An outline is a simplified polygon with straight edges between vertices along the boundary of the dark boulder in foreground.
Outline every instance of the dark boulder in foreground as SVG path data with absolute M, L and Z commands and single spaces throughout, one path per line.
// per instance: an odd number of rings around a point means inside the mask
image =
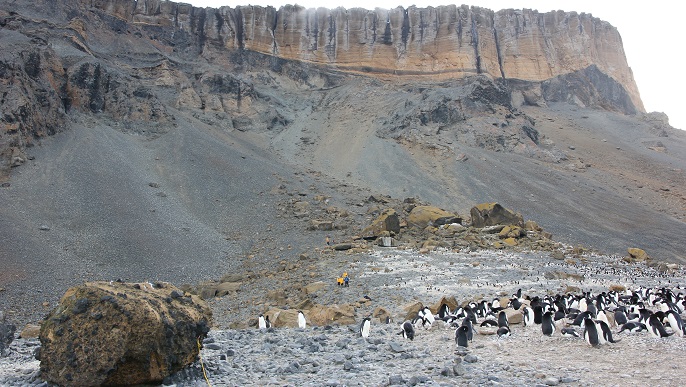
M 62 385 L 77 386 L 110 385 L 129 385 L 160 382 L 167 376 L 195 361 L 199 351 L 198 340 L 202 341 L 209 330 L 211 319 L 211 311 L 205 302 L 195 296 L 186 295 L 173 285 L 166 283 L 143 283 L 93 282 L 69 289 L 62 298 L 58 306 L 42 322 L 40 334 L 41 348 L 39 356 L 42 379 Z

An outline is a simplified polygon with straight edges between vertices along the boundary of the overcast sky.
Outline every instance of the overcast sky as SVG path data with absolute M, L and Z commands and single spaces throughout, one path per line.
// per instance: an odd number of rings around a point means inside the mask
M 672 126 L 686 130 L 686 106 L 682 105 L 682 93 L 686 93 L 686 79 L 679 69 L 684 65 L 684 51 L 681 47 L 683 36 L 681 26 L 686 8 L 686 2 L 659 0 L 648 2 L 597 0 L 568 0 L 564 1 L 546 0 L 482 0 L 454 2 L 443 0 L 304 0 L 295 1 L 275 0 L 179 0 L 197 6 L 208 6 L 212 7 L 246 5 L 271 5 L 277 8 L 284 4 L 297 4 L 308 8 L 325 7 L 331 9 L 341 6 L 345 8 L 390 9 L 400 6 L 407 7 L 414 5 L 418 7 L 436 6 L 448 4 L 463 4 L 474 5 L 495 10 L 510 8 L 520 9 L 524 8 L 535 9 L 541 12 L 557 10 L 585 12 L 609 22 L 618 29 L 622 37 L 628 62 L 633 71 L 646 111 L 660 111 L 668 114 Z

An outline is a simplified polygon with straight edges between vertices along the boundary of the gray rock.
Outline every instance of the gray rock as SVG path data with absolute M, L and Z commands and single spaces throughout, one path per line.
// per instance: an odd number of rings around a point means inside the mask
M 500 378 L 498 376 L 494 375 L 489 375 L 488 378 L 489 381 L 500 382 Z
M 568 377 L 564 377 L 560 379 L 561 384 L 562 383 L 574 383 L 578 381 L 578 378 Z
M 221 350 L 221 346 L 219 344 L 213 343 L 209 343 L 204 346 L 204 348 L 211 350 Z
M 464 361 L 468 363 L 475 363 L 478 361 L 478 357 L 475 355 L 471 354 L 467 354 L 464 358 Z
M 401 353 L 406 351 L 404 347 L 400 344 L 396 342 L 392 341 L 389 344 L 391 350 L 396 353 Z
M 226 352 L 226 356 L 227 356 L 231 357 L 235 355 L 235 350 L 231 349 L 228 349 Z
M 454 372 L 452 368 L 448 367 L 444 367 L 440 372 L 441 375 L 447 377 L 454 376 Z
M 466 374 L 466 370 L 462 364 L 457 364 L 453 366 L 453 371 L 454 375 L 459 376 L 463 376 Z
M 396 385 L 401 385 L 405 384 L 406 381 L 405 380 L 401 375 L 393 375 L 389 377 L 389 386 Z
M 349 371 L 353 369 L 353 365 L 351 361 L 345 361 L 343 367 L 345 371 Z
M 556 386 L 560 383 L 560 379 L 556 377 L 549 377 L 545 379 L 544 382 L 547 386 Z
M 14 334 L 16 331 L 16 326 L 12 324 L 8 324 L 1 320 L 0 321 L 0 356 L 4 356 L 7 349 L 14 339 Z

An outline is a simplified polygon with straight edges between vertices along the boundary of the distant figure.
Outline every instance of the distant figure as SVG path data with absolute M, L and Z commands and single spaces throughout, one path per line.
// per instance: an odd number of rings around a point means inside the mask
M 330 237 L 327 235 L 325 240 L 326 244 L 326 245 L 330 245 L 331 243 Z
M 343 286 L 344 282 L 344 278 L 340 277 L 338 278 L 337 279 L 337 283 L 339 286 Z
M 349 277 L 347 273 L 348 272 L 344 273 L 344 287 L 349 287 Z
M 298 311 L 298 324 L 299 328 L 303 329 L 306 328 L 306 320 L 304 315 L 302 311 Z

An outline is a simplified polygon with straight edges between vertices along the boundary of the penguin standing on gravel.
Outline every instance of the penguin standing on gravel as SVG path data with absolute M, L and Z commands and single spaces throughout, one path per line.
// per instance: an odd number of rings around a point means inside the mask
M 500 311 L 498 315 L 498 328 L 497 333 L 498 337 L 506 337 L 510 336 L 511 331 L 510 333 L 509 323 L 506 312 L 504 311 Z
M 525 306 L 522 310 L 524 327 L 525 326 L 530 326 L 534 325 L 534 313 L 533 309 L 527 306 Z
M 664 326 L 658 317 L 654 314 L 649 317 L 648 322 L 648 330 L 651 335 L 655 337 L 667 337 L 672 335 L 674 333 L 667 333 Z
M 579 335 L 574 328 L 563 328 L 562 327 L 561 332 L 562 337 L 572 337 L 577 338 L 581 337 Z
M 597 324 L 601 329 L 602 333 L 602 337 L 605 342 L 616 343 L 621 340 L 615 340 L 613 339 L 611 330 L 609 326 L 609 324 L 602 320 L 597 320 Z
M 303 312 L 302 311 L 298 311 L 298 326 L 303 329 L 306 328 L 306 320 Z
M 264 315 L 260 314 L 258 318 L 258 328 L 261 329 L 267 329 L 266 322 Z
M 461 325 L 455 332 L 455 338 L 457 346 L 467 348 L 468 346 L 468 333 L 470 329 L 467 325 Z
M 272 326 L 271 322 L 268 315 L 266 316 L 265 317 L 265 324 L 267 329 L 271 328 Z
M 590 318 L 586 318 L 583 323 L 584 327 L 585 327 L 584 332 L 584 338 L 590 345 L 597 348 L 600 344 L 599 332 L 598 331 L 596 325 Z
M 541 320 L 541 325 L 543 334 L 547 336 L 551 336 L 555 333 L 556 327 L 553 320 L 552 313 L 549 311 L 543 314 Z
M 403 336 L 404 338 L 409 339 L 412 341 L 414 338 L 415 331 L 413 326 L 411 322 L 409 321 L 405 321 L 407 322 L 404 322 L 402 327 L 402 331 L 398 333 L 398 334 Z
M 359 330 L 361 337 L 365 338 L 365 339 L 369 337 L 371 326 L 371 316 L 370 318 L 369 316 L 364 318 L 360 326 Z
M 673 310 L 668 310 L 666 314 L 669 325 L 675 334 L 680 337 L 684 337 L 684 324 L 682 319 L 680 315 Z

